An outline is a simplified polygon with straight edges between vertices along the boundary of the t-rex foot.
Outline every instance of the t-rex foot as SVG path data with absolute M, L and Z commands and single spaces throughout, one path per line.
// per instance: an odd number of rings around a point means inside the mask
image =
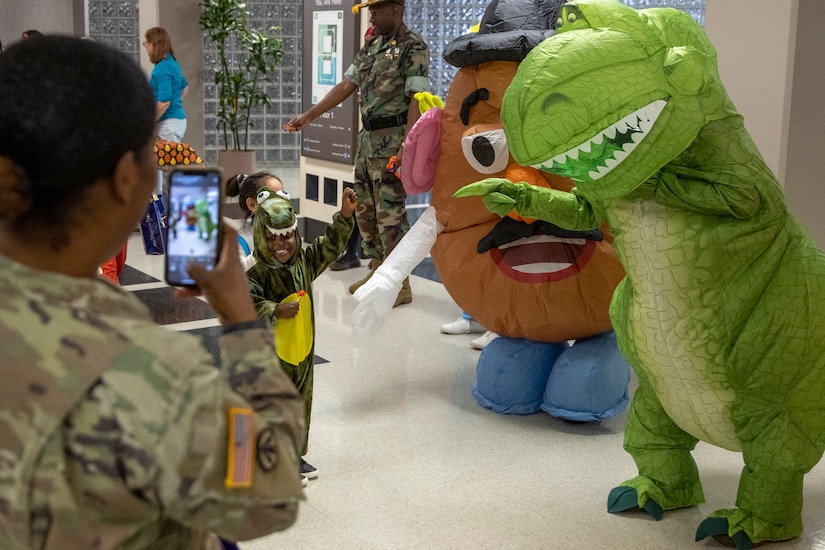
M 663 510 L 659 504 L 652 499 L 648 499 L 642 508 L 638 504 L 638 495 L 635 488 L 624 486 L 620 486 L 611 490 L 608 499 L 608 513 L 633 512 L 645 512 L 657 521 L 661 520 L 663 516 Z
M 697 529 L 695 539 L 697 542 L 711 536 L 722 545 L 740 550 L 749 550 L 763 545 L 770 541 L 764 541 L 753 543 L 749 537 L 744 531 L 739 531 L 731 537 L 728 533 L 728 522 L 727 518 L 721 517 L 709 517 L 702 521 Z

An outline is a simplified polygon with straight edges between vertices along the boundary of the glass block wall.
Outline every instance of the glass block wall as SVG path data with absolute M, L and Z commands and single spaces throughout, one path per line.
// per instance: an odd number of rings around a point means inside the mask
M 658 7 L 670 7 L 682 10 L 690 14 L 700 25 L 704 25 L 704 16 L 706 0 L 622 0 L 623 3 L 637 9 L 642 9 Z
M 413 1 L 406 1 L 405 22 L 410 29 L 420 35 L 427 43 L 430 50 L 431 65 L 430 70 L 430 81 L 433 93 L 445 98 L 453 77 L 457 69 L 445 62 L 442 57 L 445 46 L 454 39 L 467 33 L 471 27 L 480 21 L 489 0 L 461 0 Z
M 269 82 L 264 86 L 271 103 L 268 108 L 259 108 L 252 114 L 253 125 L 249 135 L 249 147 L 257 151 L 257 163 L 259 167 L 272 167 L 298 165 L 300 156 L 299 142 L 300 134 L 284 132 L 281 126 L 300 112 L 300 87 L 301 61 L 300 57 L 302 6 L 301 0 L 247 0 L 248 22 L 251 28 L 262 31 L 271 27 L 280 27 L 273 34 L 283 41 L 283 56 L 275 71 L 269 75 Z M 214 73 L 212 69 L 216 61 L 216 52 L 213 44 L 205 39 L 204 46 L 205 53 L 203 78 L 204 87 L 205 161 L 212 162 L 217 161 L 217 150 L 224 147 L 223 134 L 219 132 L 215 115 L 217 111 L 217 89 L 214 83 Z
M 139 24 L 138 0 L 88 0 L 87 25 L 88 35 L 95 40 L 104 43 L 129 55 L 139 63 L 140 59 L 141 35 Z
M 260 109 L 253 116 L 254 126 L 250 135 L 250 146 L 258 151 L 257 165 L 264 168 L 298 166 L 300 156 L 299 135 L 282 132 L 282 125 L 300 112 L 301 61 L 300 57 L 302 6 L 301 0 L 246 0 L 250 24 L 261 31 L 272 26 L 280 27 L 276 34 L 283 42 L 284 55 L 266 87 L 271 103 L 269 109 Z M 456 69 L 442 60 L 443 47 L 451 40 L 463 34 L 480 19 L 489 0 L 407 0 L 405 23 L 428 42 L 431 52 L 430 78 L 434 93 L 445 97 Z M 138 19 L 138 0 L 88 0 L 88 22 L 89 36 L 129 54 L 139 61 L 141 38 Z M 218 131 L 215 117 L 217 92 L 212 71 L 216 57 L 214 46 L 204 41 L 204 69 L 205 161 L 215 162 L 224 137 Z M 705 0 L 622 0 L 626 4 L 638 9 L 654 7 L 673 7 L 690 13 L 698 23 L 703 24 Z

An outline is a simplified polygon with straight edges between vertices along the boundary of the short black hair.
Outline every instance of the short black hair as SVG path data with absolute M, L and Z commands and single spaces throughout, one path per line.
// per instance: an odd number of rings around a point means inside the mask
M 112 175 L 119 159 L 128 151 L 143 152 L 150 143 L 154 130 L 154 99 L 148 81 L 137 63 L 123 54 L 100 43 L 73 37 L 45 35 L 35 40 L 20 40 L 0 54 L 0 155 L 9 158 L 25 172 L 32 201 L 31 209 L 18 219 L 19 223 L 31 222 L 41 225 L 66 223 L 69 213 L 82 197 L 86 188 L 101 178 Z

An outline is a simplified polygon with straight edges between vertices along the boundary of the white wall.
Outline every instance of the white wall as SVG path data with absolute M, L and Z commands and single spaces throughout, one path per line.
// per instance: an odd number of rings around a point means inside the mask
M 822 212 L 825 201 L 825 64 L 820 60 L 825 50 L 825 11 L 822 7 L 822 0 L 707 0 L 705 16 L 705 30 L 717 49 L 721 78 L 767 164 L 775 173 L 785 191 L 789 206 L 811 233 L 820 246 L 825 249 L 825 217 Z
M 81 22 L 78 26 L 77 16 L 79 7 L 81 15 L 83 0 L 1 0 L 0 5 L 0 39 L 5 47 L 20 39 L 22 32 L 29 29 L 35 29 L 45 33 L 75 34 L 79 36 L 85 33 Z
M 825 251 L 825 216 L 822 211 L 825 206 L 825 63 L 821 60 L 825 50 L 825 6 L 821 0 L 799 0 L 800 7 L 797 26 L 790 113 L 787 123 L 787 146 L 785 150 L 784 185 L 790 206 L 810 231 L 821 248 Z
M 717 50 L 720 75 L 735 106 L 744 117 L 746 126 L 771 169 L 779 176 L 782 153 L 782 136 L 787 118 L 786 108 L 789 92 L 789 82 L 792 70 L 792 53 L 789 49 L 794 25 L 797 0 L 707 0 L 705 15 L 705 29 Z M 786 8 L 778 8 L 779 4 L 786 4 Z

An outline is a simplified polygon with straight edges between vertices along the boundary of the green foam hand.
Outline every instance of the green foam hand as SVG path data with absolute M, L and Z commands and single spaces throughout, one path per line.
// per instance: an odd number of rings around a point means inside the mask
M 467 185 L 458 190 L 452 197 L 459 198 L 473 196 L 481 196 L 485 207 L 491 212 L 499 216 L 504 217 L 517 206 L 519 191 L 518 186 L 505 178 L 488 178 L 483 180 Z

